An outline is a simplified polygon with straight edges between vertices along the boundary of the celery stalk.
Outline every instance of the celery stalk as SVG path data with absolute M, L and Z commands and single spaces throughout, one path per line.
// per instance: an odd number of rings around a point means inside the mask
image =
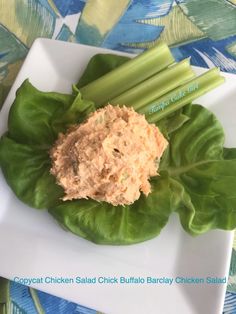
M 145 114 L 148 122 L 152 123 L 156 122 L 161 119 L 173 112 L 190 103 L 194 100 L 211 90 L 218 86 L 224 82 L 224 78 L 219 75 L 219 68 L 213 68 L 200 76 L 186 83 L 170 92 L 150 103 L 144 106 L 137 110 L 140 113 Z
M 145 105 L 158 98 L 179 86 L 189 80 L 196 76 L 191 67 L 189 58 L 175 64 L 167 69 L 155 75 L 143 82 L 128 90 L 114 99 L 109 100 L 109 103 L 122 105 L 131 106 L 136 110 Z
M 84 87 L 80 89 L 82 95 L 84 99 L 88 99 L 95 102 L 96 106 L 100 106 L 106 103 L 110 100 L 121 94 L 125 91 L 131 88 L 155 74 L 159 72 L 175 61 L 167 45 L 163 43 L 161 43 L 134 58 L 128 61 L 112 71 L 106 74 L 100 78 L 92 82 Z

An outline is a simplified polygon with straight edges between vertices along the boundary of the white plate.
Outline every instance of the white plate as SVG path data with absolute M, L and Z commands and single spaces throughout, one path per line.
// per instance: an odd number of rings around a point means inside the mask
M 1 201 L 0 220 L 0 275 L 12 279 L 16 276 L 30 278 L 61 277 L 74 279 L 78 276 L 89 277 L 118 277 L 122 276 L 131 277 L 175 277 L 179 276 L 188 277 L 223 277 L 228 275 L 233 232 L 211 231 L 204 235 L 194 238 L 185 233 L 180 225 L 177 216 L 172 215 L 168 224 L 157 238 L 140 244 L 128 246 L 99 246 L 82 239 L 62 229 L 47 212 L 36 210 L 28 207 L 16 199 L 0 173 L 0 197 Z M 151 313 L 214 314 L 221 313 L 223 304 L 226 285 L 202 284 L 175 284 L 169 285 L 159 284 L 47 284 L 32 285 L 37 288 L 50 293 L 98 310 L 113 314 Z M 7 121 L 8 111 L 15 96 L 16 90 L 21 84 L 25 78 L 29 78 L 32 84 L 44 91 L 52 91 L 71 92 L 71 83 L 76 83 L 90 58 L 96 53 L 109 51 L 97 48 L 44 39 L 38 39 L 33 45 L 10 92 L 0 115 L 0 135 L 7 129 Z M 198 101 L 206 105 L 215 112 L 225 128 L 226 136 L 226 146 L 236 146 L 236 126 L 235 122 L 236 110 L 235 104 L 236 94 L 236 80 L 234 75 L 225 74 L 226 84 L 207 94 Z M 196 68 L 199 74 L 203 69 Z

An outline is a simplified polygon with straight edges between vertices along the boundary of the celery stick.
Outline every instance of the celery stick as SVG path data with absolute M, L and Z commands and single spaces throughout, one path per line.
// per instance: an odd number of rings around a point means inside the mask
M 200 76 L 192 80 L 159 98 L 149 104 L 144 106 L 137 110 L 138 112 L 146 115 L 147 121 L 151 123 L 156 122 L 161 119 L 173 112 L 179 109 L 185 105 L 190 103 L 194 100 L 199 97 L 218 86 L 224 82 L 224 78 L 219 75 L 219 68 L 213 68 Z
M 106 74 L 100 78 L 92 82 L 84 87 L 80 89 L 82 95 L 84 99 L 88 99 L 94 101 L 97 106 L 101 106 L 122 93 L 150 77 L 155 74 L 159 72 L 175 61 L 167 45 L 163 43 L 161 43 L 134 58 L 128 61 L 112 71 Z
M 147 104 L 179 86 L 189 80 L 196 76 L 191 67 L 189 58 L 182 61 L 155 75 L 143 82 L 128 90 L 114 99 L 109 100 L 109 103 L 130 106 L 134 107 L 135 110 Z

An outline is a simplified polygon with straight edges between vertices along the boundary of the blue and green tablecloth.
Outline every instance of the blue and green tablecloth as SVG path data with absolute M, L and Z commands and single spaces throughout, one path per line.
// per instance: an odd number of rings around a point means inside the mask
M 159 39 L 163 40 L 169 44 L 176 59 L 180 60 L 191 55 L 191 64 L 206 67 L 214 65 L 220 67 L 222 71 L 236 73 L 236 0 L 118 0 L 0 0 L 0 108 L 34 40 L 39 37 L 46 37 L 71 42 L 75 42 L 129 52 L 139 53 L 144 49 L 153 46 Z M 93 314 L 97 312 L 67 301 L 4 279 L 0 279 L 0 314 L 10 306 L 12 313 L 59 313 L 80 313 Z M 236 313 L 236 241 L 234 241 L 224 311 L 228 314 Z

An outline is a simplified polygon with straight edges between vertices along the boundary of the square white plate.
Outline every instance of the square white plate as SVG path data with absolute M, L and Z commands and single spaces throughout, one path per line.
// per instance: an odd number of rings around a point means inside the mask
M 0 276 L 12 279 L 16 277 L 32 278 L 59 277 L 74 279 L 78 276 L 87 277 L 118 277 L 122 276 L 131 277 L 144 277 L 148 276 L 157 277 L 223 277 L 228 275 L 232 243 L 233 232 L 213 231 L 195 238 L 191 237 L 183 231 L 177 216 L 172 215 L 168 224 L 163 230 L 159 236 L 152 240 L 140 244 L 128 246 L 101 246 L 91 243 L 63 230 L 46 211 L 40 211 L 28 207 L 16 199 L 0 173 L 0 197 L 1 201 L 0 216 Z M 110 314 L 123 314 L 142 313 L 154 314 L 158 313 L 171 314 L 175 313 L 188 314 L 216 314 L 222 312 L 226 285 L 204 284 L 98 284 L 44 284 L 32 285 L 44 291 Z M 14 99 L 16 90 L 27 77 L 39 90 L 50 91 L 70 92 L 72 83 L 76 83 L 85 68 L 88 61 L 94 54 L 102 52 L 123 54 L 98 48 L 44 39 L 38 39 L 34 43 L 8 96 L 0 115 L 0 134 L 6 131 L 8 112 Z M 236 96 L 236 76 L 225 73 L 226 83 L 200 99 L 199 103 L 205 105 L 214 112 L 223 124 L 226 134 L 226 146 L 236 146 L 236 126 L 235 122 L 236 110 L 235 102 Z M 197 73 L 201 73 L 206 70 L 196 68 Z

